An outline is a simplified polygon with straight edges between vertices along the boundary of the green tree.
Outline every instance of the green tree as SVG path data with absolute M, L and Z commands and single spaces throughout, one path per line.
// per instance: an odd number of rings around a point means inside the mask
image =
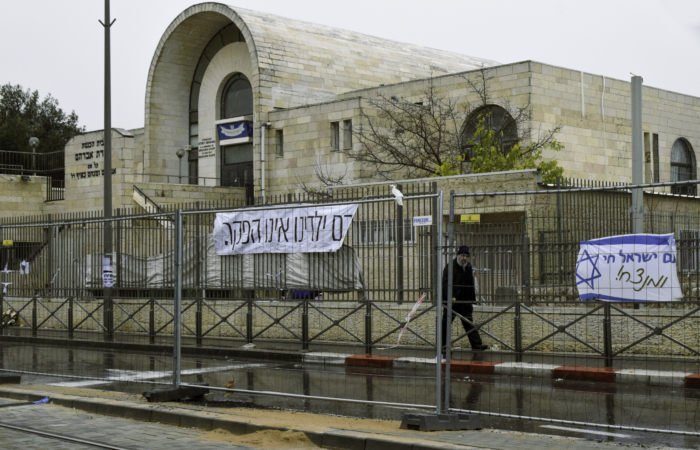
M 49 94 L 41 101 L 38 91 L 23 90 L 22 86 L 9 84 L 0 86 L 0 150 L 31 152 L 31 148 L 28 142 L 31 137 L 36 137 L 41 141 L 36 152 L 41 153 L 63 150 L 67 142 L 76 135 L 84 132 L 84 127 L 78 127 L 78 117 L 73 110 L 69 115 L 65 113 L 59 106 L 58 100 Z
M 498 135 L 501 131 L 490 129 L 485 125 L 488 114 L 478 116 L 476 129 L 474 135 L 469 141 L 472 157 L 470 163 L 470 167 L 473 173 L 482 173 L 540 168 L 542 172 L 543 182 L 550 184 L 556 183 L 556 178 L 562 176 L 563 168 L 559 166 L 556 160 L 546 161 L 542 158 L 542 153 L 545 148 L 558 152 L 565 147 L 554 136 L 560 131 L 561 127 L 557 126 L 543 139 L 524 145 L 520 142 L 516 143 L 508 150 L 504 152 L 499 144 Z

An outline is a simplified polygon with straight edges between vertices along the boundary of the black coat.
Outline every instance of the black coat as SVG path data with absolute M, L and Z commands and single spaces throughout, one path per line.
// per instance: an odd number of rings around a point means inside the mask
M 471 264 L 468 264 L 464 269 L 458 264 L 456 258 L 453 262 L 453 288 L 452 297 L 455 298 L 457 302 L 472 302 L 476 300 L 474 284 L 474 278 Z M 442 280 L 442 297 L 443 301 L 447 301 L 448 275 L 449 263 L 443 271 Z

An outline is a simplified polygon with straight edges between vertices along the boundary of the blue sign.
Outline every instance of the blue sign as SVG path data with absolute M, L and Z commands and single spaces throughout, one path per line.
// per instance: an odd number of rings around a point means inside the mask
M 236 139 L 247 139 L 253 136 L 252 122 L 246 121 L 244 122 L 239 122 L 227 124 L 217 125 L 217 129 L 220 141 Z

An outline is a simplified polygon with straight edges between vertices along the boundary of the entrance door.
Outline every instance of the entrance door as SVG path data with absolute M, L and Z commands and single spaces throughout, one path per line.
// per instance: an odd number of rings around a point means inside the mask
M 253 143 L 246 143 L 246 144 L 227 146 L 222 148 L 221 183 L 222 186 L 241 187 L 246 187 L 246 200 L 248 204 L 252 204 L 254 193 L 253 160 Z

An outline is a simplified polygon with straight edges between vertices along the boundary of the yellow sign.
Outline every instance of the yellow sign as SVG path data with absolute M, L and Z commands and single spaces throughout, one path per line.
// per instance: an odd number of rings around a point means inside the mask
M 480 214 L 472 214 L 470 215 L 461 215 L 461 219 L 460 222 L 463 223 L 480 223 Z
M 13 245 L 13 240 L 3 240 L 2 243 L 4 247 L 8 247 Z

